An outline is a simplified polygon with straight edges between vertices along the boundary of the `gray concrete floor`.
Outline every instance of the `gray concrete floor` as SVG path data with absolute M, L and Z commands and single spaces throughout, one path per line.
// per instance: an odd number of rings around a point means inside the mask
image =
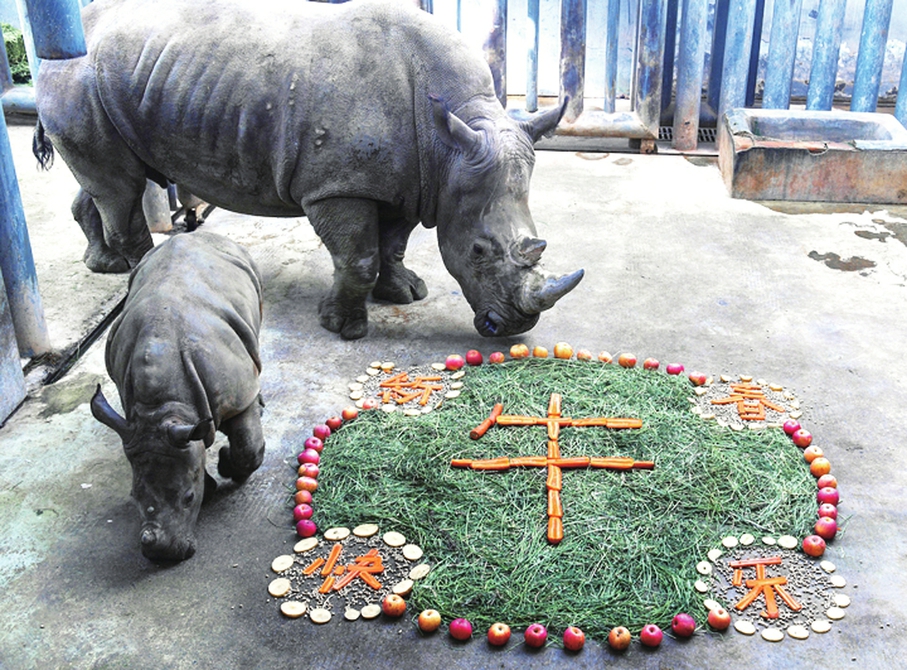
M 609 664 L 637 668 L 897 668 L 907 650 L 907 542 L 907 475 L 904 360 L 907 348 L 907 225 L 903 212 L 853 208 L 848 212 L 778 209 L 729 198 L 713 161 L 672 156 L 547 152 L 539 154 L 530 203 L 541 235 L 549 241 L 545 262 L 555 272 L 585 267 L 587 277 L 525 336 L 503 341 L 484 340 L 473 331 L 471 312 L 440 260 L 433 232 L 419 229 L 413 237 L 408 262 L 429 284 L 430 297 L 410 307 L 370 304 L 370 333 L 363 341 L 345 342 L 317 326 L 316 300 L 330 285 L 330 258 L 304 220 L 269 220 L 216 212 L 204 226 L 247 245 L 264 271 L 266 311 L 262 340 L 267 453 L 264 465 L 244 486 L 222 493 L 200 513 L 198 555 L 176 566 L 159 566 L 144 560 L 138 549 L 138 516 L 129 499 L 130 471 L 116 434 L 92 420 L 87 401 L 99 381 L 110 399 L 117 395 L 104 370 L 102 338 L 60 382 L 48 387 L 33 383 L 32 395 L 0 431 L 0 584 L 0 668 L 367 667 L 439 668 L 596 667 Z M 699 634 L 687 644 L 669 640 L 650 654 L 635 646 L 621 657 L 593 643 L 575 657 L 558 649 L 491 651 L 482 639 L 455 645 L 444 634 L 422 639 L 410 621 L 331 622 L 323 627 L 283 618 L 266 596 L 270 561 L 294 543 L 285 508 L 290 462 L 310 428 L 346 404 L 345 386 L 372 359 L 394 359 L 400 364 L 426 363 L 452 351 L 504 349 L 517 340 L 549 346 L 556 342 L 677 361 L 714 374 L 750 372 L 793 388 L 805 404 L 805 422 L 832 460 L 842 489 L 846 531 L 827 552 L 849 582 L 847 616 L 827 634 L 773 644 L 743 636 Z M 29 153 L 30 127 L 10 128 L 51 337 L 61 350 L 78 340 L 122 289 L 125 277 L 91 275 L 82 265 L 83 240 L 67 209 L 76 187 L 64 164 L 39 174 Z M 869 269 L 848 272 L 835 258 L 873 260 Z

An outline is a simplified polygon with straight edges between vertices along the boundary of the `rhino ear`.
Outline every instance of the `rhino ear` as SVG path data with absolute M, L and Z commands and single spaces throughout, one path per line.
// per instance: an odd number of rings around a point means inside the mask
M 124 441 L 128 440 L 131 432 L 125 419 L 121 416 L 112 408 L 102 392 L 99 383 L 90 402 L 90 406 L 92 414 L 97 420 L 115 431 Z
M 569 97 L 565 96 L 563 101 L 559 107 L 553 107 L 544 111 L 532 115 L 528 120 L 524 121 L 520 124 L 521 128 L 528 134 L 534 143 L 545 137 L 550 137 L 554 132 L 565 112 L 569 101 Z
M 471 128 L 456 116 L 450 113 L 445 104 L 441 99 L 433 95 L 429 95 L 432 106 L 434 124 L 439 137 L 443 143 L 453 149 L 463 152 L 469 158 L 477 155 L 484 150 L 485 141 L 484 134 Z
M 168 434 L 174 446 L 181 448 L 188 447 L 190 442 L 202 440 L 206 440 L 206 446 L 209 446 L 206 439 L 211 431 L 211 425 L 213 422 L 211 418 L 200 420 L 196 425 L 180 424 L 171 424 L 168 428 Z

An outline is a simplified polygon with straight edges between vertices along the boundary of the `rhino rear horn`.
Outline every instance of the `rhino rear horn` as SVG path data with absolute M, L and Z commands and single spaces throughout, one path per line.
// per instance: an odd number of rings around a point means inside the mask
M 517 307 L 526 314 L 536 314 L 551 308 L 562 297 L 574 288 L 583 277 L 585 271 L 581 269 L 573 273 L 559 277 L 548 273 L 534 272 L 525 280 L 519 294 Z
M 199 421 L 196 425 L 182 424 L 173 424 L 169 426 L 168 431 L 170 439 L 174 445 L 181 448 L 188 447 L 189 443 L 193 441 L 197 441 L 205 439 L 209 434 L 213 420 L 210 418 Z
M 534 143 L 545 137 L 550 137 L 554 132 L 565 112 L 569 101 L 569 97 L 565 96 L 563 101 L 559 107 L 553 107 L 544 111 L 536 113 L 530 118 L 520 124 L 522 128 L 530 137 Z
M 121 416 L 112 408 L 102 392 L 100 384 L 98 384 L 95 392 L 90 402 L 90 406 L 92 414 L 97 420 L 115 431 L 125 442 L 131 433 L 126 420 Z
M 522 239 L 516 252 L 517 260 L 523 265 L 528 267 L 535 265 L 539 262 L 547 244 L 545 240 L 527 237 Z
M 453 149 L 463 152 L 469 160 L 479 155 L 484 151 L 485 143 L 485 138 L 484 134 L 471 128 L 464 122 L 449 111 L 443 101 L 437 96 L 429 95 L 432 106 L 434 125 L 442 142 Z

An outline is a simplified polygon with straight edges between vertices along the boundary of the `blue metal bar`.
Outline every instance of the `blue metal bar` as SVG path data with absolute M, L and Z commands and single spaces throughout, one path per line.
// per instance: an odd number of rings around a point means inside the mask
M 710 54 L 710 64 L 707 97 L 707 104 L 717 115 L 722 85 L 722 76 L 724 64 L 725 47 L 727 39 L 727 26 L 730 0 L 716 0 L 712 46 Z
M 456 15 L 456 26 L 458 32 L 462 32 L 462 0 L 457 0 L 456 6 L 457 10 Z
M 746 88 L 749 72 L 749 57 L 751 49 L 756 0 L 730 0 L 728 11 L 727 35 L 724 52 L 724 62 L 722 72 L 718 111 L 719 122 L 725 112 L 730 109 L 744 106 L 746 98 Z
M 637 113 L 643 125 L 648 128 L 650 138 L 657 138 L 660 120 L 661 100 L 662 67 L 664 62 L 665 41 L 664 37 L 666 6 L 665 0 L 640 0 L 639 10 L 636 58 L 634 70 L 635 94 L 633 98 L 633 108 Z
M 683 0 L 680 45 L 677 68 L 677 88 L 674 117 L 672 146 L 679 151 L 690 151 L 696 149 L 698 142 L 699 119 L 701 106 L 704 63 L 707 33 L 708 0 Z
M 80 57 L 87 53 L 81 18 L 81 6 L 78 0 L 25 0 L 31 24 L 37 54 L 39 58 L 60 60 Z
M 905 57 L 903 62 L 899 84 L 898 93 L 894 114 L 897 120 L 907 128 L 907 52 L 905 52 Z
M 4 41 L 0 39 L 0 95 L 13 88 L 14 84 L 6 50 Z
M 0 114 L 0 267 L 4 280 L 5 288 L 15 329 L 20 354 L 26 358 L 49 352 L 50 346 L 30 243 L 4 115 Z
M 801 0 L 774 0 L 768 57 L 766 66 L 765 87 L 763 95 L 762 107 L 768 109 L 789 109 L 791 86 L 794 69 L 801 11 Z
M 17 9 L 24 41 L 31 78 L 33 82 L 37 80 L 37 74 L 40 64 L 40 60 L 36 53 L 35 44 L 32 32 L 29 10 L 26 4 L 25 0 L 16 0 Z
M 820 0 L 814 42 L 806 109 L 810 110 L 827 111 L 832 109 L 846 4 L 846 0 Z
M 15 332 L 5 291 L 0 291 L 0 426 L 7 419 L 26 396 L 26 388 L 17 346 Z M 0 272 L 0 286 L 3 281 L 2 272 Z
M 755 99 L 755 91 L 758 75 L 758 69 L 762 34 L 764 19 L 765 0 L 756 0 L 755 7 L 755 12 L 753 22 L 753 31 L 749 65 L 749 69 L 746 87 L 746 98 L 745 106 L 750 107 L 754 105 Z
M 560 65 L 560 100 L 568 95 L 569 101 L 564 117 L 567 122 L 575 121 L 583 111 L 586 27 L 586 0 L 561 0 L 561 42 Z
M 678 0 L 667 0 L 665 27 L 665 48 L 662 76 L 661 109 L 666 109 L 670 104 L 673 92 L 674 70 L 678 16 Z
M 614 113 L 616 108 L 616 91 L 619 51 L 619 34 L 620 0 L 607 0 L 606 48 L 605 53 L 605 80 L 603 106 L 603 110 L 608 113 Z
M 851 111 L 872 112 L 876 110 L 882 70 L 893 3 L 893 0 L 867 0 L 864 13 L 851 107 Z
M 526 104 L 526 110 L 530 112 L 538 111 L 538 68 L 539 26 L 540 0 L 528 0 L 527 9 L 527 19 L 530 36 L 527 52 Z

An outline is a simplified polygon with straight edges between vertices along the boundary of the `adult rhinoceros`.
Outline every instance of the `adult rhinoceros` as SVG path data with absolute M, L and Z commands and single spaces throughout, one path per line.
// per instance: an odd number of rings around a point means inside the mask
M 407 304 L 428 294 L 422 280 L 402 263 L 408 237 L 416 225 L 436 226 L 442 258 L 475 312 L 474 326 L 485 336 L 522 333 L 582 278 L 582 271 L 558 278 L 537 267 L 545 242 L 537 238 L 527 204 L 534 141 L 553 131 L 564 109 L 551 109 L 522 122 L 510 118 L 495 97 L 488 65 L 462 39 L 428 14 L 400 2 L 352 2 L 340 5 L 272 0 L 99 0 L 83 10 L 88 56 L 68 61 L 43 61 L 37 84 L 39 154 L 45 129 L 83 188 L 73 207 L 84 228 L 103 231 L 103 240 L 114 253 L 98 263 L 137 262 L 152 245 L 142 212 L 141 198 L 147 176 L 177 182 L 206 201 L 236 212 L 268 216 L 307 216 L 333 258 L 335 283 L 318 308 L 322 326 L 350 340 L 367 334 L 366 296 Z

